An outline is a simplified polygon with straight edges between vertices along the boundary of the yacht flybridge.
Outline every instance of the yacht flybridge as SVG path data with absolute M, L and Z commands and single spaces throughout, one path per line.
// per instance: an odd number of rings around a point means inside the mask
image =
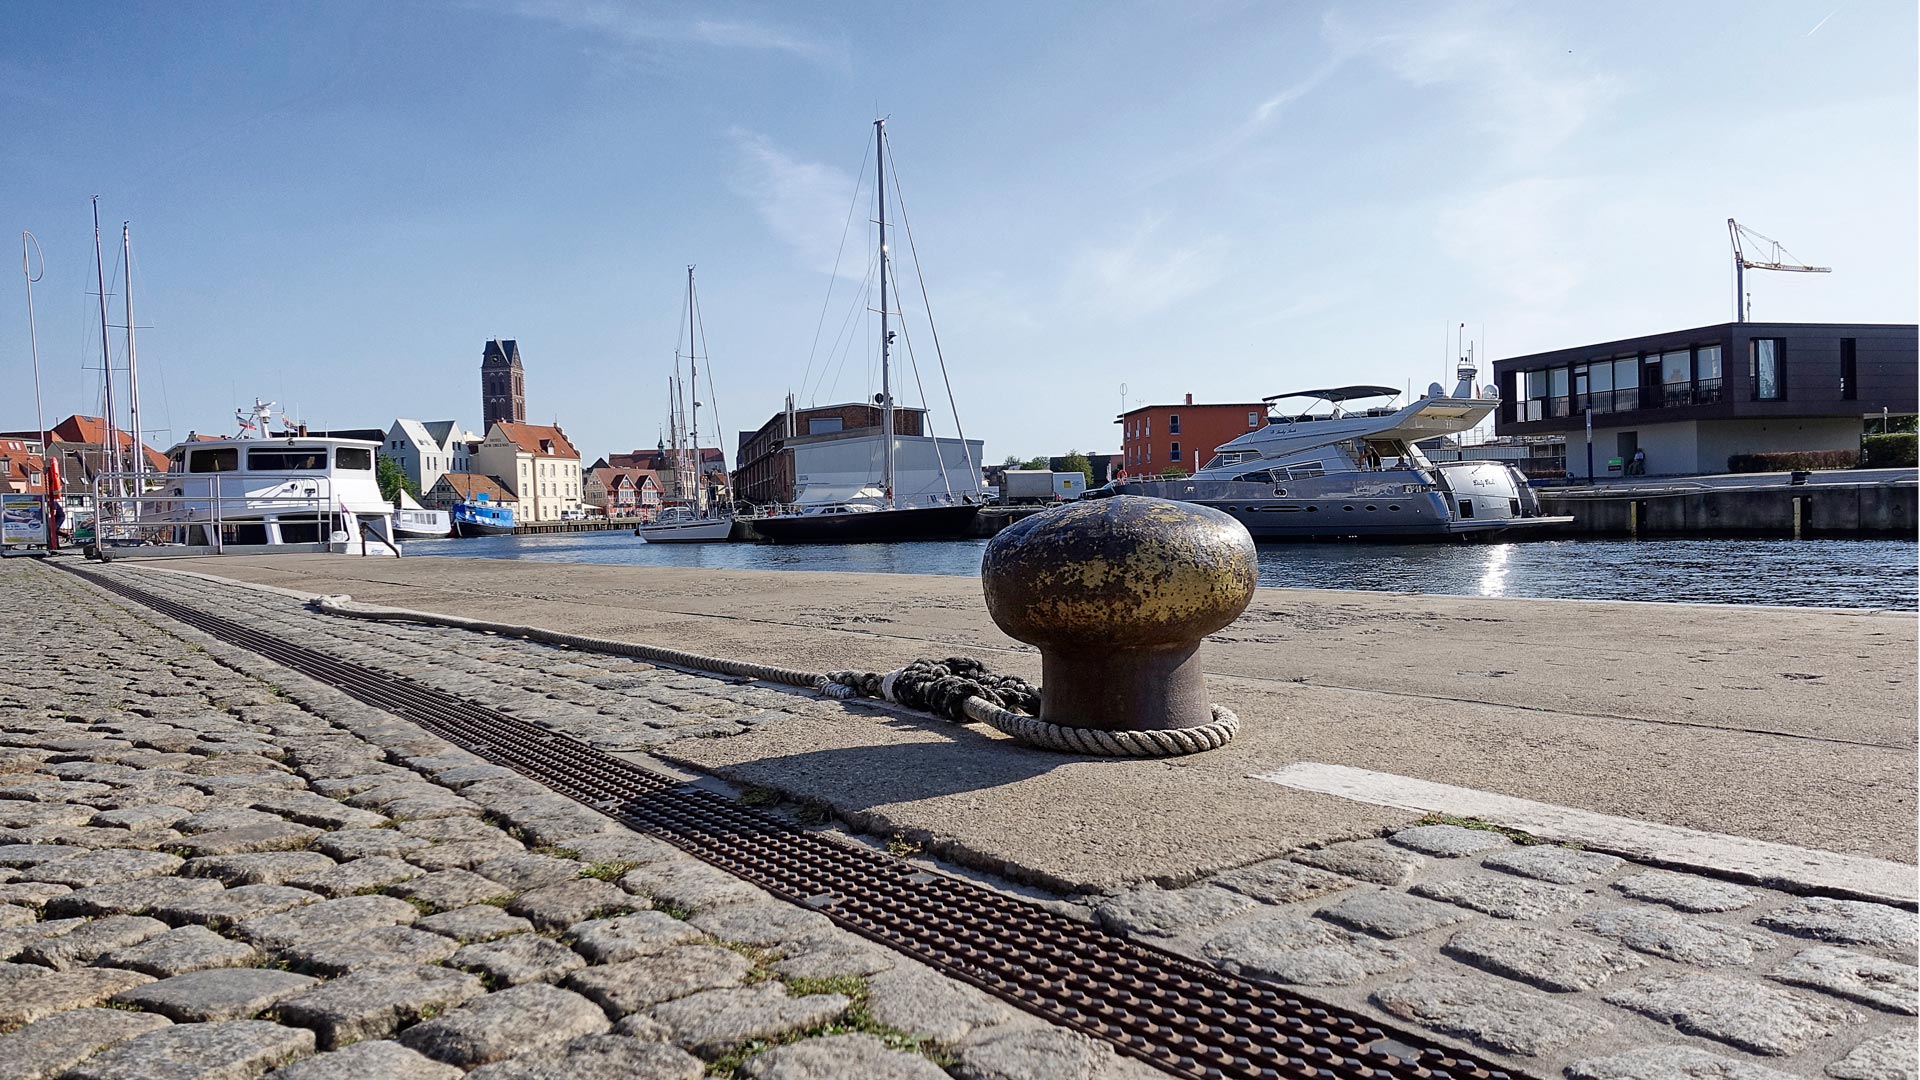
M 1459 382 L 1450 394 L 1436 382 L 1423 397 L 1397 409 L 1390 404 L 1400 393 L 1392 387 L 1361 385 L 1300 391 L 1264 398 L 1272 410 L 1265 426 L 1220 446 L 1203 468 L 1185 479 L 1123 480 L 1088 494 L 1087 498 L 1126 494 L 1198 503 L 1226 512 L 1244 524 L 1256 540 L 1391 539 L 1395 540 L 1468 539 L 1568 524 L 1573 518 L 1542 516 L 1537 496 L 1517 467 L 1497 461 L 1429 462 L 1416 442 L 1473 429 L 1500 404 L 1491 387 L 1477 393 L 1472 362 L 1464 360 L 1457 371 Z M 1314 403 L 1297 412 L 1281 405 L 1304 399 Z M 1385 402 L 1369 407 L 1352 404 L 1369 401 Z
M 394 524 L 395 507 L 381 496 L 375 477 L 375 441 L 307 436 L 265 437 L 274 403 L 257 401 L 250 415 L 240 416 L 241 429 L 257 435 L 193 440 L 169 448 L 167 472 L 103 473 L 95 478 L 96 548 L 100 556 L 117 558 L 234 553 L 316 552 L 401 555 Z

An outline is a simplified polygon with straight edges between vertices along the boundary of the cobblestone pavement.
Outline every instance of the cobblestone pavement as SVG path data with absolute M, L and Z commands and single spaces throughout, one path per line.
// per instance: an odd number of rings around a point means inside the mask
M 139 1043 L 130 1021 L 235 1025 L 262 1013 L 279 1024 L 232 1030 L 263 1045 L 299 1027 L 322 1053 L 305 1068 L 353 1054 L 415 1053 L 463 1068 L 517 1053 L 481 1076 L 599 1075 L 581 1063 L 543 1074 L 535 1038 L 574 1031 L 576 1062 L 618 1060 L 635 1038 L 731 1069 L 743 1039 L 754 1047 L 808 1034 L 740 1065 L 742 1076 L 1116 1076 L 1146 1070 L 842 933 L 735 880 L 614 826 L 525 781 L 249 655 L 207 644 L 222 661 L 286 687 L 297 706 L 237 677 L 178 643 L 207 640 L 144 613 L 117 616 L 113 671 L 82 656 L 12 685 L 41 686 L 42 699 L 0 697 L 0 725 L 20 756 L 0 790 L 47 820 L 0 821 L 39 850 L 0 864 L 31 876 L 49 843 L 107 864 L 33 886 L 84 889 L 91 873 L 139 875 L 183 892 L 159 907 L 87 910 L 21 898 L 22 925 L 65 927 L 9 959 L 40 979 L 80 975 L 74 1009 L 125 994 L 111 1031 Z M 1914 913 L 1881 905 L 1798 896 L 1443 824 L 1242 867 L 1187 886 L 1076 900 L 1112 930 L 1462 1046 L 1489 1063 L 1570 1080 L 1913 1080 L 1917 1003 Z M 720 738 L 795 716 L 860 708 L 775 688 L 456 631 L 318 616 L 289 596 L 197 578 L 114 567 L 150 588 L 367 665 L 403 673 L 613 752 L 664 748 L 678 738 Z M 109 984 L 127 971 L 179 978 L 192 968 L 142 968 L 131 916 L 208 969 L 277 973 L 205 996 Z M 120 611 L 81 585 L 37 568 L 11 577 L 45 593 L 48 610 Z M 243 753 L 253 777 L 243 783 L 171 776 Z M 892 1046 L 901 1070 L 844 1064 Z M 185 785 L 206 798 L 187 808 L 149 796 Z M 102 827 L 165 840 L 105 844 Z M 126 787 L 143 793 L 129 809 L 98 801 Z M 447 1012 L 423 1019 L 390 1002 L 404 998 Z M 481 981 L 460 998 L 455 968 Z M 347 898 L 367 902 L 337 915 L 323 906 Z M 405 991 L 378 985 L 408 970 Z M 328 1021 L 334 1009 L 377 1020 Z M 181 677 L 154 695 L 155 675 Z M 211 809 L 247 816 L 197 820 Z M 177 729 L 154 743 L 147 726 Z M 125 718 L 122 699 L 151 720 Z
M 373 708 L 34 563 L 0 562 L 0 590 L 17 616 L 0 628 L 0 1080 L 441 1080 L 644 1080 L 735 1075 L 763 1080 L 1065 1077 L 1129 1080 L 1162 1075 L 871 943 Z M 554 662 L 554 651 L 466 635 L 359 626 L 322 646 L 357 660 L 432 661 L 450 689 L 615 744 L 645 743 L 654 732 L 752 723 L 773 704 L 757 690 L 621 662 Z M 250 592 L 243 609 L 270 623 L 293 605 Z

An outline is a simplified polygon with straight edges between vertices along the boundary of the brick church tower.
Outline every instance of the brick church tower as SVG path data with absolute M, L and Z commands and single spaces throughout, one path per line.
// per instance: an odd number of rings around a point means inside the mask
M 496 339 L 487 342 L 483 352 L 482 370 L 483 432 L 490 431 L 496 421 L 525 423 L 526 411 L 523 367 L 516 340 Z

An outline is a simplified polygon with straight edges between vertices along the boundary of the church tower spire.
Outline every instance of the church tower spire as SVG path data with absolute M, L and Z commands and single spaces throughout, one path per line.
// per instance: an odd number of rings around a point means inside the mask
M 485 344 L 481 371 L 483 431 L 490 431 L 496 421 L 525 423 L 526 409 L 523 365 L 516 341 L 512 339 L 492 339 Z

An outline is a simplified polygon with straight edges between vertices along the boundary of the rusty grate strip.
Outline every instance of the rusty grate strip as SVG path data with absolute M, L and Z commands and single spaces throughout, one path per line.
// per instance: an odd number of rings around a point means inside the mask
M 1118 1050 L 1178 1076 L 1243 1080 L 1515 1080 L 1506 1072 L 1463 1058 L 1417 1034 L 1386 1030 L 1368 1018 L 1216 971 L 971 882 L 929 872 L 883 854 L 834 842 L 705 791 L 690 788 L 565 737 L 403 677 L 365 668 L 101 575 L 74 571 L 116 594 L 307 675 L 677 847 L 788 901 L 818 910 L 839 925 L 1048 1020 L 1107 1042 Z

